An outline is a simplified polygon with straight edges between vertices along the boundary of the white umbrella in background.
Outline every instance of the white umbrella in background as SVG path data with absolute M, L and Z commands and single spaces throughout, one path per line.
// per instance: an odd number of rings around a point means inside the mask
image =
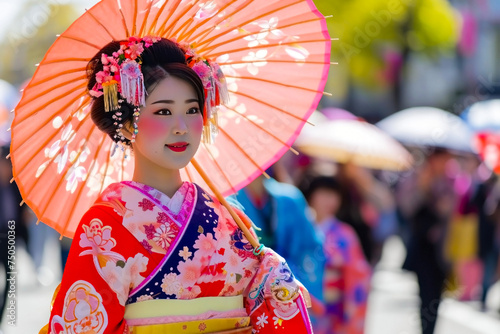
M 472 145 L 473 141 L 473 133 L 464 121 L 459 117 L 451 113 L 438 108 L 428 107 L 413 107 L 398 112 L 385 118 L 375 125 L 397 140 L 406 145 L 411 146 L 417 146 L 438 147 L 463 152 L 476 152 Z
M 462 113 L 461 116 L 465 121 L 474 131 L 481 132 L 500 132 L 500 99 L 493 99 L 491 100 L 481 101 L 473 104 Z
M 314 113 L 309 120 L 314 126 L 306 125 L 295 143 L 299 151 L 313 157 L 331 160 L 341 163 L 345 163 L 349 162 L 359 166 L 374 169 L 401 171 L 410 168 L 412 163 L 412 158 L 409 152 L 400 144 L 375 126 L 361 120 L 345 119 L 330 120 L 318 113 Z

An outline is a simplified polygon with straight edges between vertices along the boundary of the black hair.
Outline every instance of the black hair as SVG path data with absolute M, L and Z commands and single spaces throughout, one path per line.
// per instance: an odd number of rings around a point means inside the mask
M 142 63 L 141 68 L 144 78 L 144 83 L 147 93 L 151 93 L 160 81 L 170 76 L 183 80 L 190 84 L 194 89 L 197 95 L 200 110 L 204 113 L 204 106 L 205 100 L 203 84 L 199 76 L 187 64 L 185 53 L 175 42 L 163 38 L 149 47 L 145 47 L 140 57 Z M 116 111 L 106 112 L 104 106 L 104 95 L 97 98 L 94 96 L 91 108 L 91 117 L 93 121 L 100 130 L 106 133 L 116 142 L 121 141 L 126 145 L 130 145 L 129 139 L 122 140 L 116 137 L 117 125 L 115 125 L 116 120 L 112 118 Z M 96 74 L 104 69 L 101 60 L 101 54 L 111 55 L 120 49 L 120 41 L 113 41 L 108 44 L 99 51 L 89 62 L 87 66 L 87 77 L 88 81 L 87 88 L 90 92 L 96 83 Z M 125 126 L 133 121 L 134 106 L 123 100 L 118 111 L 122 113 L 122 119 L 121 124 Z
M 342 189 L 340 184 L 334 177 L 324 176 L 319 176 L 312 179 L 304 194 L 308 202 L 309 201 L 313 193 L 319 189 L 323 189 L 333 191 L 340 194 Z

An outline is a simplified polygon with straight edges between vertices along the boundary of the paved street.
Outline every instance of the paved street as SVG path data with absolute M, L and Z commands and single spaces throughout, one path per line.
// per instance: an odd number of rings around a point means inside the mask
M 399 271 L 398 267 L 403 255 L 400 242 L 396 239 L 391 239 L 384 249 L 384 255 L 379 268 L 375 274 L 372 281 L 373 288 L 370 297 L 366 334 L 419 334 L 420 328 L 418 314 L 417 284 L 412 274 Z M 55 287 L 55 283 L 47 287 L 37 284 L 33 269 L 29 259 L 25 252 L 20 250 L 17 259 L 18 265 L 17 298 L 18 306 L 16 311 L 17 321 L 16 326 L 9 326 L 6 322 L 1 325 L 4 334 L 20 333 L 25 334 L 37 333 L 40 328 L 48 322 L 50 300 Z M 477 311 L 477 305 L 459 302 L 446 297 L 439 310 L 439 319 L 435 334 L 500 334 L 500 318 L 493 314 L 487 314 Z M 50 259 L 59 259 L 57 247 L 46 247 L 45 261 L 49 268 L 59 275 L 58 262 L 50 263 Z M 490 293 L 488 302 L 492 306 L 500 307 L 500 285 L 497 284 Z

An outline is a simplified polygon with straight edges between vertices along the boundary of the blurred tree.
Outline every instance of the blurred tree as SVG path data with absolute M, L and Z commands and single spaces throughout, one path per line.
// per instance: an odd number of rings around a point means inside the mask
M 13 18 L 9 28 L 0 44 L 0 48 L 4 51 L 0 54 L 0 77 L 5 80 L 15 85 L 19 85 L 32 76 L 36 68 L 35 64 L 39 63 L 49 48 L 55 40 L 57 34 L 61 34 L 79 15 L 72 5 L 68 4 L 63 4 L 59 1 L 49 0 L 50 1 L 29 0 L 25 0 L 17 16 Z
M 331 37 L 340 39 L 332 43 L 332 60 L 338 62 L 348 69 L 337 73 L 345 75 L 342 79 L 333 74 L 331 79 L 337 83 L 329 83 L 331 91 L 339 90 L 347 92 L 346 86 L 355 85 L 370 90 L 395 89 L 395 99 L 399 100 L 399 94 L 398 87 L 402 66 L 409 52 L 422 52 L 432 57 L 446 52 L 453 51 L 458 39 L 459 31 L 458 16 L 450 4 L 444 0 L 313 0 L 322 14 L 333 17 L 326 20 Z

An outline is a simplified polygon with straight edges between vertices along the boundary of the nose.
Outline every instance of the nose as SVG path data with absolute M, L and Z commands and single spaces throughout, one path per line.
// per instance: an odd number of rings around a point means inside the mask
M 174 122 L 175 122 L 173 129 L 174 134 L 178 135 L 182 135 L 187 133 L 188 132 L 188 128 L 186 123 L 183 117 L 181 116 L 177 117 L 176 117 Z

